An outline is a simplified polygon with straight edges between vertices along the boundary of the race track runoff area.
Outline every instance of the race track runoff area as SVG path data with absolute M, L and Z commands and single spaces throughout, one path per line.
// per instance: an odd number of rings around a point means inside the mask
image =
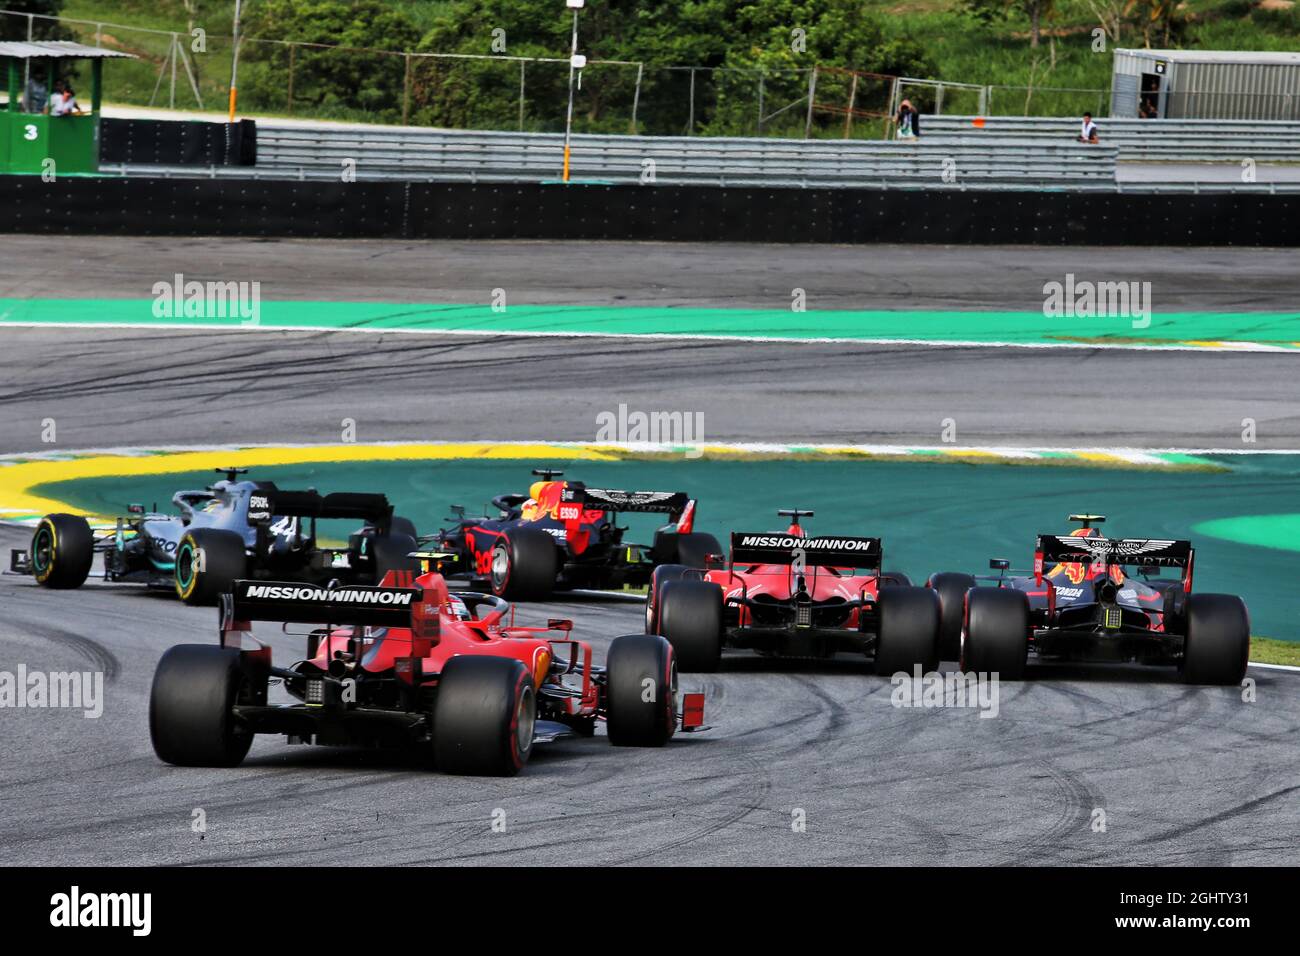
M 934 571 L 959 570 L 986 574 L 989 558 L 1008 558 L 1016 568 L 1030 567 L 1035 534 L 1066 531 L 1069 512 L 1107 513 L 1106 531 L 1121 536 L 1190 538 L 1197 549 L 1196 590 L 1240 594 L 1249 605 L 1255 635 L 1300 641 L 1293 596 L 1294 569 L 1300 547 L 1300 513 L 1286 512 L 1300 469 L 1300 455 L 1147 455 L 1139 466 L 1107 455 L 1018 452 L 1015 459 L 987 453 L 918 449 L 886 458 L 792 449 L 783 454 L 710 453 L 694 459 L 678 454 L 639 455 L 601 446 L 538 445 L 392 446 L 218 450 L 184 454 L 87 455 L 74 460 L 9 460 L 11 467 L 0 469 L 0 506 L 9 520 L 30 520 L 37 513 L 64 508 L 108 517 L 122 512 L 130 501 L 165 508 L 176 489 L 207 486 L 215 466 L 250 464 L 255 477 L 286 487 L 383 491 L 425 533 L 442 526 L 451 505 L 490 510 L 489 498 L 507 490 L 526 490 L 533 466 L 563 467 L 568 477 L 608 487 L 685 490 L 701 502 L 697 528 L 725 537 L 730 530 L 767 531 L 780 525 L 777 508 L 815 508 L 810 526 L 822 531 L 883 537 L 887 567 L 921 580 Z M 654 518 L 630 516 L 634 540 L 649 540 Z M 83 477 L 50 480 L 66 473 Z

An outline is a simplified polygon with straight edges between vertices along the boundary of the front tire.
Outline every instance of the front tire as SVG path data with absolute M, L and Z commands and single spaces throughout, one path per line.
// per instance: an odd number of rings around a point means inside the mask
M 1240 683 L 1246 673 L 1249 650 L 1250 625 L 1248 611 L 1243 601 L 1235 595 L 1205 593 L 1188 595 L 1186 606 L 1186 635 L 1184 639 L 1184 653 L 1181 671 L 1183 680 L 1191 684 L 1227 685 Z
M 722 637 L 722 593 L 718 585 L 705 581 L 685 579 L 666 583 L 662 589 L 658 614 L 660 631 L 673 647 L 679 669 L 684 672 L 711 672 L 717 670 L 721 659 Z
M 976 587 L 967 592 L 965 638 L 962 649 L 961 669 L 967 673 L 996 673 L 1001 680 L 1013 681 L 1022 680 L 1025 675 L 1028 647 L 1029 609 L 1027 597 L 1022 591 L 1006 588 Z
M 677 668 L 672 645 L 663 637 L 655 634 L 622 636 L 614 639 L 607 655 L 607 731 L 612 745 L 619 746 L 659 747 L 667 743 L 675 733 L 678 696 Z
M 951 572 L 943 572 L 933 575 L 928 583 L 938 594 L 940 603 L 940 641 L 939 654 L 941 660 L 954 661 L 959 660 L 961 655 L 961 639 L 966 595 L 967 591 L 976 586 L 975 578 L 970 574 Z
M 877 675 L 887 676 L 900 672 L 911 673 L 918 664 L 924 674 L 937 670 L 940 611 L 937 595 L 932 589 L 910 586 L 881 587 L 878 596 L 879 624 L 874 665 Z
M 664 586 L 671 581 L 681 580 L 691 569 L 681 564 L 668 564 L 655 567 L 647 590 L 645 634 L 660 634 L 659 611 Z
M 559 569 L 559 552 L 551 536 L 537 529 L 524 527 L 511 530 L 497 540 L 492 550 L 490 582 L 493 593 L 510 600 L 542 600 L 548 597 L 554 589 Z
M 434 764 L 443 772 L 462 775 L 509 776 L 519 773 L 531 754 L 536 717 L 536 695 L 532 676 L 521 661 L 500 657 L 464 655 L 450 658 L 439 676 L 433 713 Z
M 253 735 L 240 729 L 232 711 L 243 682 L 239 650 L 208 645 L 175 645 L 162 656 L 155 673 L 150 697 L 149 722 L 151 739 L 156 755 L 165 762 L 180 766 L 233 767 L 242 762 L 251 747 Z
M 73 589 L 82 585 L 88 577 L 93 562 L 94 548 L 94 535 L 85 517 L 64 514 L 50 514 L 42 519 L 33 535 L 30 550 L 31 570 L 38 585 L 54 589 Z
M 174 583 L 178 595 L 186 605 L 211 605 L 216 603 L 219 595 L 230 591 L 235 580 L 245 577 L 247 560 L 242 536 L 230 531 L 202 528 L 188 531 L 183 535 L 177 548 L 174 566 Z

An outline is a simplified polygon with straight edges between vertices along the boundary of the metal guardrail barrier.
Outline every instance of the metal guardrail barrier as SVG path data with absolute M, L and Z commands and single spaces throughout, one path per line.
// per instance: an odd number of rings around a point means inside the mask
M 614 184 L 832 188 L 1059 189 L 1117 192 L 1248 192 L 1268 194 L 1300 192 L 1300 183 L 1179 181 L 1116 182 L 1118 163 L 1127 159 L 1153 161 L 1239 160 L 1247 155 L 1263 162 L 1290 156 L 1290 136 L 1300 133 L 1300 124 L 1212 124 L 1218 131 L 1213 142 L 1197 136 L 1208 124 L 1160 120 L 1162 132 L 1181 134 L 1145 150 L 1126 145 L 1115 132 L 1100 147 L 1074 142 L 1072 121 L 998 119 L 992 136 L 961 122 L 971 118 L 931 117 L 922 141 L 820 140 L 582 135 L 574 138 L 573 174 L 580 179 Z M 269 179 L 498 183 L 547 181 L 559 177 L 562 138 L 555 134 L 451 131 L 404 127 L 350 126 L 291 126 L 263 123 L 258 126 L 259 160 L 253 169 L 209 170 L 206 176 Z M 103 171 L 122 175 L 195 176 L 205 172 L 158 166 L 105 166 Z M 1237 135 L 1263 126 L 1276 142 L 1262 143 Z

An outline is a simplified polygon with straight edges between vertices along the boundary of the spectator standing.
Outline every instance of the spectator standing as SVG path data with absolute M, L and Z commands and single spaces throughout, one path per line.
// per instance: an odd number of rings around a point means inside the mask
M 902 139 L 918 139 L 920 135 L 919 122 L 919 115 L 908 99 L 904 99 L 901 103 L 895 120 L 897 127 L 897 138 Z

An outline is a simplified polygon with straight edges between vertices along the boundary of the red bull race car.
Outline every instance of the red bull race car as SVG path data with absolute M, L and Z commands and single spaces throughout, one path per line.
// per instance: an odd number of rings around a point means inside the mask
M 1227 594 L 1193 593 L 1194 549 L 1187 539 L 1106 539 L 1096 526 L 1106 519 L 1101 515 L 1070 515 L 1083 526 L 1066 535 L 1039 534 L 1032 572 L 1013 572 L 1005 558 L 989 561 L 997 575 L 935 574 L 929 582 L 941 599 L 944 659 L 960 659 L 963 671 L 997 672 L 1004 681 L 1024 678 L 1028 660 L 1113 661 L 1176 666 L 1185 682 L 1201 684 L 1235 684 L 1245 676 L 1251 626 L 1243 599 Z M 1166 569 L 1175 569 L 1177 577 L 1161 576 Z
M 246 757 L 255 734 L 281 734 L 298 744 L 416 747 L 445 773 L 512 776 L 525 765 L 536 743 L 593 734 L 598 721 L 605 722 L 610 742 L 617 746 L 663 746 L 680 730 L 702 729 L 703 694 L 680 694 L 673 646 L 661 637 L 637 634 L 614 638 L 603 668 L 593 665 L 591 644 L 570 638 L 571 622 L 551 619 L 546 627 L 514 626 L 511 605 L 493 594 L 450 594 L 440 574 L 392 571 L 379 586 L 324 587 L 312 584 L 241 580 L 222 598 L 219 645 L 174 645 L 160 659 L 152 685 L 149 722 L 154 752 L 165 762 L 187 766 L 236 766 Z M 303 658 L 288 668 L 274 665 L 270 647 L 251 637 L 252 621 L 312 623 Z M 277 680 L 296 702 L 273 703 L 269 690 Z
M 655 569 L 647 597 L 646 631 L 663 635 L 673 645 L 680 668 L 685 671 L 713 671 L 719 666 L 724 648 L 745 648 L 764 655 L 826 659 L 843 650 L 871 657 L 877 674 L 888 675 L 920 666 L 925 672 L 937 668 L 940 615 L 939 599 L 933 589 L 913 586 L 903 573 L 881 572 L 882 546 L 879 537 L 808 536 L 799 522 L 814 512 L 791 509 L 778 512 L 792 521 L 783 533 L 732 533 L 729 559 L 712 561 L 703 569 L 671 564 Z
M 466 517 L 464 507 L 453 507 L 453 526 L 421 541 L 432 548 L 449 554 L 437 567 L 443 574 L 510 599 L 545 599 L 555 590 L 639 588 L 646 586 L 655 567 L 668 563 L 701 566 L 708 555 L 721 553 L 720 545 L 713 535 L 694 531 L 696 501 L 683 492 L 637 491 L 591 488 L 579 482 L 557 480 L 563 472 L 538 468 L 531 473 L 538 478 L 526 494 L 502 494 L 491 501 L 499 511 L 496 517 Z M 626 542 L 627 528 L 619 525 L 619 516 L 633 513 L 664 514 L 668 522 L 656 530 L 650 545 Z

